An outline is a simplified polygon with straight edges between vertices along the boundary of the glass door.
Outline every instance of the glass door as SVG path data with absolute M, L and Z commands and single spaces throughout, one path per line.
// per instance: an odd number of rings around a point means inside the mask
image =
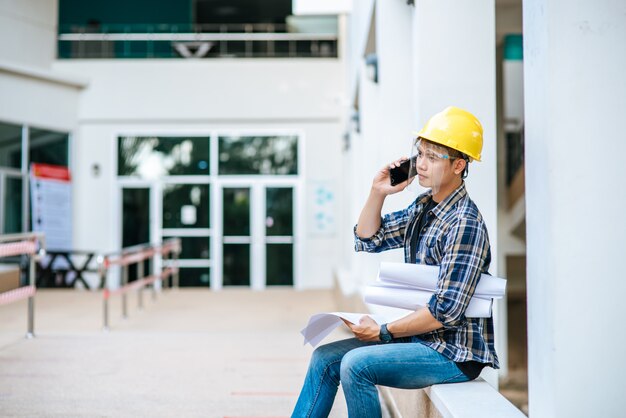
M 265 194 L 265 284 L 269 286 L 274 285 L 285 285 L 292 286 L 294 281 L 294 187 L 265 187 Z
M 143 244 L 150 242 L 150 187 L 122 187 L 122 197 L 122 248 Z M 128 281 L 134 281 L 137 277 L 137 264 L 131 264 L 128 269 Z M 151 271 L 146 269 L 144 265 L 144 271 Z
M 181 135 L 177 136 L 163 135 L 146 135 L 140 136 L 126 135 L 117 137 L 118 173 L 118 181 L 121 185 L 145 183 L 150 189 L 151 236 L 156 242 L 173 237 L 180 237 L 182 245 L 182 251 L 178 262 L 180 274 L 179 285 L 208 287 L 211 283 L 211 227 L 210 223 L 211 159 L 210 149 L 211 143 L 209 136 Z
M 239 187 L 223 187 L 222 192 L 222 229 L 223 235 L 222 262 L 222 285 L 227 286 L 250 286 L 252 277 L 251 262 L 252 231 L 251 224 L 251 187 Z
M 291 286 L 294 284 L 295 270 L 294 256 L 295 252 L 294 215 L 294 187 L 289 185 L 271 185 L 260 181 L 221 186 L 221 229 L 222 235 L 221 260 L 221 277 L 223 286 L 249 286 L 255 289 L 262 289 L 268 286 L 281 285 Z
M 162 238 L 179 237 L 183 246 L 179 259 L 180 274 L 179 284 L 182 288 L 186 286 L 203 287 L 210 287 L 210 269 L 211 265 L 210 248 L 211 231 L 210 226 L 210 185 L 205 183 L 182 183 L 169 181 L 162 185 Z

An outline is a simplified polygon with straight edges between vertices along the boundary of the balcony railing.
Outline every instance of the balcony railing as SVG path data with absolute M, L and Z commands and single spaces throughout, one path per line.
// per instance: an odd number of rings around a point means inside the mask
M 58 38 L 58 57 L 64 59 L 74 59 L 91 58 L 96 59 L 153 58 L 274 58 L 332 58 L 337 57 L 337 47 L 338 37 L 336 32 L 320 33 L 300 32 L 285 24 L 176 25 L 166 24 L 162 25 L 111 25 L 61 26 Z

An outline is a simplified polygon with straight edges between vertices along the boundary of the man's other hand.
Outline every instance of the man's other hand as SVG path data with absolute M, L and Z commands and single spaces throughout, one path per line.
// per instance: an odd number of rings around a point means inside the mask
M 351 330 L 354 333 L 355 337 L 361 341 L 368 342 L 373 342 L 380 341 L 379 337 L 380 331 L 380 326 L 369 316 L 366 315 L 360 318 L 359 324 L 354 324 L 344 319 L 342 319 L 344 322 Z

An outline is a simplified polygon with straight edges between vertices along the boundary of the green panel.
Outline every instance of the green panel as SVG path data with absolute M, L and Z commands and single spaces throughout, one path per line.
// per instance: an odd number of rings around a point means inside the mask
M 150 190 L 147 188 L 125 188 L 122 192 L 123 207 L 122 212 L 123 229 L 122 236 L 122 247 L 127 247 L 146 243 L 150 241 L 149 229 L 150 225 Z
M 284 188 L 268 188 L 266 190 L 266 236 L 293 236 L 293 188 L 284 187 Z
M 105 1 L 99 0 L 59 0 L 59 25 L 78 24 L 84 25 L 92 22 L 92 26 L 111 24 L 149 24 L 172 23 L 192 23 L 193 0 L 109 0 Z
M 250 286 L 250 244 L 223 244 L 223 286 Z
M 294 272 L 293 253 L 293 244 L 267 244 L 266 249 L 266 283 L 268 286 L 275 285 L 293 285 Z
M 23 220 L 22 203 L 22 182 L 21 178 L 6 177 L 6 186 L 4 206 L 4 212 L 5 216 L 3 229 L 6 234 L 23 232 L 22 225 Z
M 249 236 L 251 227 L 250 224 L 250 188 L 223 188 L 223 236 Z
M 520 34 L 510 34 L 505 36 L 504 41 L 504 60 L 523 60 L 523 36 Z
M 19 169 L 21 168 L 22 144 L 21 146 L 22 138 L 22 126 L 10 124 L 0 122 L 0 167 L 3 167 Z
M 210 287 L 210 268 L 206 267 L 198 268 L 183 267 L 179 269 L 179 287 Z
M 163 228 L 210 228 L 210 207 L 209 202 L 210 190 L 210 186 L 206 184 L 176 184 L 164 186 L 163 193 Z M 185 219 L 183 216 L 183 210 L 195 211 L 195 219 Z
M 176 237 L 181 240 L 182 250 L 179 256 L 179 259 L 210 259 L 210 237 Z M 171 238 L 169 237 L 164 237 L 164 240 Z
M 122 248 L 146 243 L 150 241 L 149 226 L 150 228 L 150 190 L 147 188 L 125 188 L 122 192 L 122 220 L 123 224 L 122 239 Z M 131 282 L 137 279 L 137 264 L 133 264 L 128 267 L 128 281 Z M 144 273 L 147 275 L 149 271 L 149 264 L 145 264 Z

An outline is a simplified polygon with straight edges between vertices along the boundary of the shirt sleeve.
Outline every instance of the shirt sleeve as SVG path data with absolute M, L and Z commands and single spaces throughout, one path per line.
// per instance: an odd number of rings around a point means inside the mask
M 485 226 L 480 220 L 469 218 L 462 218 L 456 224 L 452 225 L 445 237 L 444 252 L 440 266 L 437 288 L 429 302 L 428 307 L 433 317 L 443 324 L 444 328 L 448 328 L 460 326 L 466 322 L 465 313 L 470 300 L 473 295 L 477 284 L 489 255 L 489 244 Z
M 357 235 L 356 231 L 357 225 L 353 228 L 355 243 L 355 251 L 362 251 L 376 253 L 392 249 L 403 247 L 406 228 L 409 219 L 415 208 L 415 202 L 408 207 L 402 210 L 387 214 L 381 218 L 381 226 L 377 232 L 371 237 L 367 238 L 362 238 Z

